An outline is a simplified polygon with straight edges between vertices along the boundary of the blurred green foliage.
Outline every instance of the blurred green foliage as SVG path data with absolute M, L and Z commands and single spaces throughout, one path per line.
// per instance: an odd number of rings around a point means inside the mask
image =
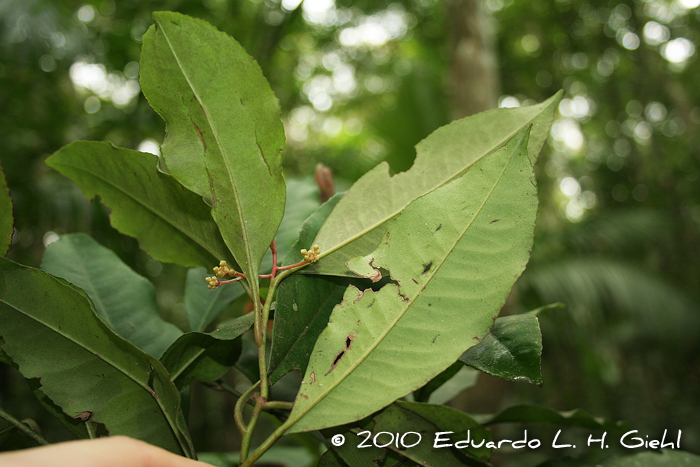
M 610 419 L 622 419 L 638 430 L 683 429 L 685 449 L 700 452 L 700 308 L 700 189 L 700 90 L 699 86 L 700 2 L 696 0 L 486 0 L 480 3 L 486 14 L 482 33 L 495 37 L 502 106 L 524 105 L 544 100 L 562 87 L 566 94 L 538 167 L 541 209 L 532 261 L 507 306 L 511 314 L 561 300 L 568 308 L 543 315 L 544 389 L 509 383 L 501 397 L 483 402 L 478 393 L 467 392 L 467 407 L 477 413 L 517 401 L 545 403 L 559 410 L 581 408 Z M 77 187 L 42 164 L 48 155 L 73 140 L 108 140 L 121 147 L 155 151 L 163 136 L 164 123 L 149 107 L 137 87 L 140 41 L 154 10 L 173 10 L 204 19 L 233 36 L 257 59 L 282 104 L 287 143 L 285 163 L 288 179 L 310 175 L 318 161 L 332 167 L 339 192 L 382 159 L 390 162 L 393 173 L 409 169 L 414 156 L 413 145 L 448 120 L 454 110 L 447 77 L 452 65 L 448 6 L 460 3 L 431 0 L 191 0 L 134 1 L 4 0 L 0 5 L 0 155 L 15 204 L 16 231 L 9 258 L 34 266 L 39 265 L 46 243 L 67 232 L 87 232 L 157 284 L 162 315 L 177 323 L 185 271 L 156 262 L 140 252 L 135 241 L 111 229 L 104 207 L 86 202 Z M 199 386 L 193 388 L 192 427 L 198 449 L 234 449 L 231 400 Z M 0 404 L 20 417 L 35 417 L 46 430 L 52 426 L 13 369 L 0 364 Z

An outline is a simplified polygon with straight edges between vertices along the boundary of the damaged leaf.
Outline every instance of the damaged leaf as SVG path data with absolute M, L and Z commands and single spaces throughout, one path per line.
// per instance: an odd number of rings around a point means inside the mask
M 313 243 L 320 245 L 321 257 L 318 263 L 301 271 L 306 274 L 354 275 L 346 266 L 346 261 L 355 256 L 368 254 L 375 249 L 386 229 L 386 223 L 397 216 L 412 201 L 441 187 L 460 176 L 486 156 L 496 150 L 525 128 L 532 127 L 527 152 L 530 160 L 533 164 L 548 135 L 554 112 L 561 98 L 560 92 L 538 105 L 507 109 L 496 109 L 468 117 L 451 123 L 438 129 L 416 146 L 417 156 L 411 170 L 390 177 L 387 163 L 380 164 L 357 181 L 340 202 L 323 225 Z M 437 233 L 442 227 L 442 221 L 430 227 Z M 500 215 L 490 221 L 499 220 Z
M 377 292 L 348 287 L 342 302 L 333 311 L 328 325 L 317 341 L 289 422 L 292 432 L 308 431 L 348 423 L 362 418 L 423 385 L 456 361 L 464 351 L 476 344 L 487 334 L 515 281 L 523 271 L 529 258 L 537 209 L 537 200 L 532 163 L 527 152 L 529 126 L 509 140 L 505 146 L 471 166 L 463 176 L 415 201 L 390 225 L 376 251 L 355 262 L 371 268 L 388 270 L 394 283 L 387 284 Z M 346 339 L 353 334 L 352 347 L 347 351 Z M 310 373 L 315 373 L 315 383 L 310 383 Z

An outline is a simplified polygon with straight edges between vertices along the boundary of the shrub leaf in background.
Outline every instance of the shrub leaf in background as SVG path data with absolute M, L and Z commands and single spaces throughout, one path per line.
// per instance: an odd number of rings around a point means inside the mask
M 204 21 L 171 12 L 155 12 L 153 16 L 155 23 L 144 36 L 141 63 L 141 85 L 148 102 L 167 122 L 167 135 L 162 146 L 162 156 L 169 171 L 184 186 L 210 200 L 213 215 L 230 250 L 248 278 L 257 278 L 261 260 L 273 239 L 284 213 L 285 189 L 281 168 L 284 132 L 280 117 L 279 103 L 257 64 L 234 39 Z M 250 281 L 254 304 L 259 300 L 257 280 Z
M 323 276 L 294 274 L 282 281 L 278 289 L 269 366 L 271 383 L 273 383 L 292 370 L 298 370 L 303 375 L 313 348 L 318 337 L 327 324 L 333 307 L 341 301 L 349 280 L 342 278 L 324 278 Z M 300 250 L 308 247 L 321 226 L 343 195 L 338 194 L 319 207 L 304 223 L 298 235 L 298 239 L 282 262 L 285 264 L 295 264 L 303 259 Z
M 143 352 L 111 331 L 96 315 L 91 303 L 84 293 L 63 280 L 36 269 L 29 268 L 0 258 L 0 279 L 4 295 L 0 301 L 0 346 L 10 356 L 25 378 L 41 378 L 41 391 L 63 410 L 69 416 L 104 424 L 111 435 L 127 435 L 189 457 L 194 457 L 194 451 L 180 406 L 180 396 L 159 361 Z
M 89 200 L 99 195 L 103 203 L 112 210 L 110 217 L 112 226 L 121 232 L 136 238 L 139 242 L 139 246 L 157 260 L 188 266 L 213 267 L 219 260 L 231 258 L 206 205 L 200 197 L 182 187 L 177 181 L 157 170 L 157 156 L 115 147 L 106 142 L 75 142 L 62 148 L 45 161 L 48 165 L 74 181 Z
M 250 313 L 239 318 L 230 323 L 223 324 L 217 329 L 209 333 L 192 332 L 182 335 L 165 353 L 161 359 L 162 363 L 168 371 L 173 382 L 179 389 L 194 381 L 213 381 L 224 375 L 237 361 L 241 353 L 241 342 L 238 338 L 252 327 L 254 320 L 254 315 Z
M 519 315 L 507 316 L 496 319 L 490 331 L 479 344 L 466 351 L 458 360 L 463 363 L 491 375 L 511 381 L 522 381 L 542 386 L 541 367 L 542 338 L 538 320 L 534 314 L 528 313 Z
M 548 100 L 536 105 L 511 109 L 497 109 L 485 112 L 453 122 L 438 129 L 416 146 L 417 156 L 410 170 L 390 177 L 388 165 L 384 162 L 368 172 L 354 184 L 321 228 L 313 243 L 319 244 L 323 258 L 315 265 L 306 268 L 301 272 L 337 275 L 353 275 L 345 266 L 347 260 L 357 255 L 366 255 L 375 249 L 385 229 L 385 223 L 396 216 L 410 203 L 417 198 L 433 191 L 459 176 L 488 154 L 497 149 L 525 128 L 532 126 L 530 139 L 527 150 L 530 161 L 534 163 L 548 134 L 552 119 L 562 95 L 560 91 Z
M 359 420 L 423 385 L 456 361 L 462 353 L 486 335 L 515 281 L 528 263 L 538 202 L 532 164 L 527 152 L 529 127 L 525 127 L 504 146 L 470 167 L 460 178 L 414 201 L 390 225 L 376 251 L 365 258 L 356 258 L 360 267 L 365 261 L 367 269 L 376 268 L 368 277 L 379 274 L 379 267 L 388 270 L 396 284 L 387 284 L 377 292 L 349 287 L 342 302 L 332 312 L 330 322 L 317 341 L 289 421 L 293 432 L 314 430 Z
M 234 283 L 212 290 L 207 288 L 206 277 L 211 275 L 205 268 L 190 268 L 187 273 L 184 296 L 184 305 L 190 324 L 191 330 L 197 332 L 202 332 L 234 301 L 245 293 L 243 287 L 238 283 Z
M 53 275 L 64 279 L 83 290 L 90 298 L 99 317 L 115 332 L 145 352 L 157 358 L 161 357 L 167 348 L 183 334 L 176 326 L 162 319 L 158 313 L 155 290 L 151 282 L 131 269 L 111 250 L 101 245 L 89 236 L 84 234 L 70 234 L 63 236 L 47 248 L 41 266 L 43 270 Z

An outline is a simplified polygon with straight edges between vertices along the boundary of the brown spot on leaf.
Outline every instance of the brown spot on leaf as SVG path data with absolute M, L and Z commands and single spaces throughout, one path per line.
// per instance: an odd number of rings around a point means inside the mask
M 310 384 L 311 384 L 315 383 L 316 379 L 315 378 L 315 372 L 312 372 L 310 375 Z
M 439 231 L 443 226 L 443 224 L 440 224 L 435 230 L 435 232 Z
M 78 419 L 84 422 L 88 421 L 92 416 L 93 414 L 93 412 L 89 411 L 84 411 L 72 418 L 77 419 Z
M 328 372 L 324 376 L 328 375 L 336 366 L 340 361 L 347 351 L 349 351 L 356 334 L 353 333 L 347 336 L 345 342 L 345 349 L 338 353 L 335 358 Z
M 490 224 L 496 223 L 497 222 L 501 220 L 499 219 L 495 219 L 491 221 Z

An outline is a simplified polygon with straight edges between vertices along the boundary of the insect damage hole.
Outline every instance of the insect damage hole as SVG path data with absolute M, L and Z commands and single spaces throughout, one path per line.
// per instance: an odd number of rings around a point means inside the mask
M 347 351 L 349 351 L 356 334 L 353 333 L 347 336 L 345 340 L 345 349 L 339 352 L 334 359 L 332 364 L 328 372 L 323 376 L 326 376 L 335 368 Z
M 423 265 L 423 270 L 421 274 L 426 274 L 431 268 L 433 264 L 433 262 L 431 261 Z

